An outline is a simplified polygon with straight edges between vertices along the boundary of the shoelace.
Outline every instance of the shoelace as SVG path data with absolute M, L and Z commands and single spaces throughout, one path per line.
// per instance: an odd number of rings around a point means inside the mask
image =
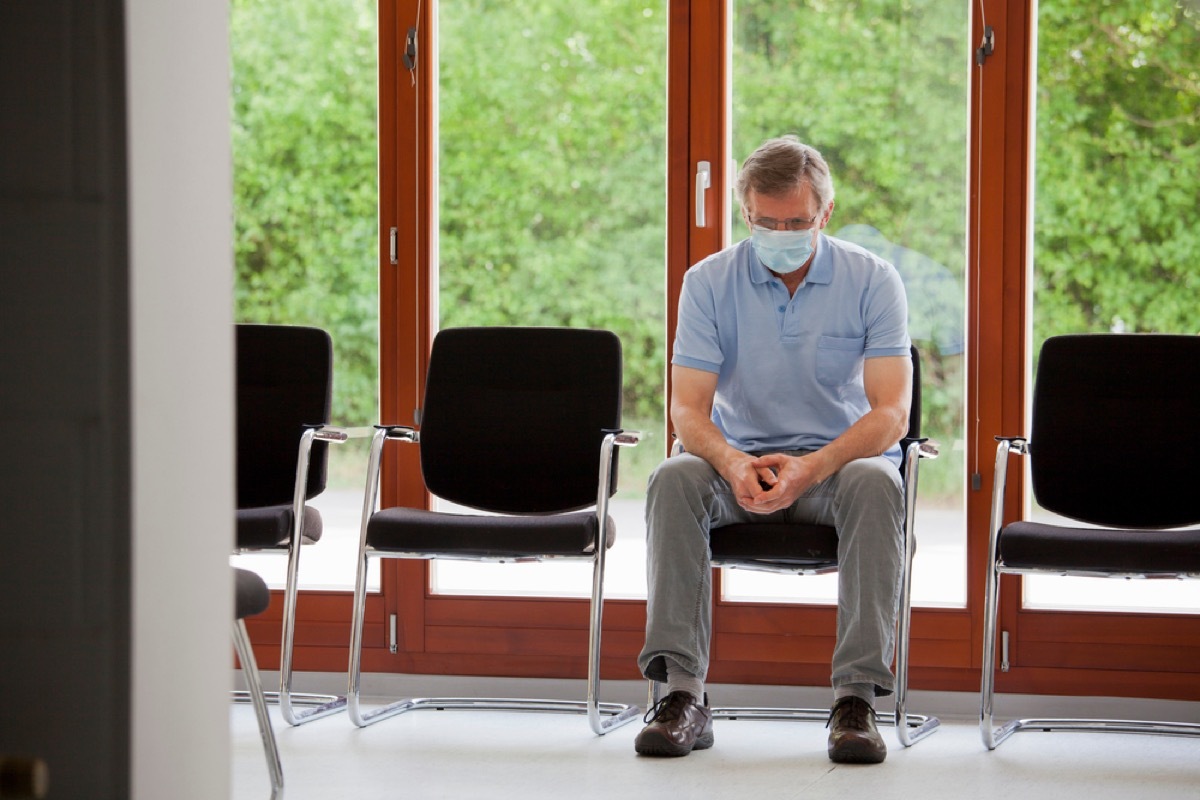
M 844 726 L 858 730 L 868 730 L 869 726 L 865 723 L 868 716 L 873 719 L 877 719 L 877 714 L 874 708 L 858 698 L 848 698 L 835 704 L 831 710 L 825 727 L 829 728 L 840 709 L 846 709 L 843 713 L 847 718 Z
M 679 718 L 690 697 L 684 692 L 672 692 L 661 699 L 647 711 L 643 718 L 644 723 L 649 723 L 654 721 L 663 722 L 669 721 Z

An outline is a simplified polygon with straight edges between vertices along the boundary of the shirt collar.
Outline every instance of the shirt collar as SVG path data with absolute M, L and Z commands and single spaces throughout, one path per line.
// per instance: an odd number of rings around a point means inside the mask
M 833 276 L 833 258 L 824 233 L 819 233 L 816 254 L 805 279 L 806 283 L 829 284 Z

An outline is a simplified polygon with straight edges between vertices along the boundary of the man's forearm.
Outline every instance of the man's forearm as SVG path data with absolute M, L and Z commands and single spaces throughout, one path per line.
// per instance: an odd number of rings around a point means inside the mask
M 672 418 L 677 436 L 687 452 L 703 459 L 720 472 L 731 457 L 735 457 L 739 452 L 728 443 L 711 418 L 689 409 L 673 409 Z
M 819 472 L 821 481 L 837 472 L 850 461 L 881 455 L 894 445 L 904 435 L 906 416 L 902 410 L 886 407 L 881 407 L 870 411 L 856 422 L 841 435 L 809 457 L 816 457 L 820 467 Z

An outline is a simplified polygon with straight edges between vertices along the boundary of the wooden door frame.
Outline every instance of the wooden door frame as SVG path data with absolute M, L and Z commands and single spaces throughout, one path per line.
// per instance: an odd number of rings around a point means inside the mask
M 915 608 L 913 614 L 911 687 L 975 692 L 979 685 L 983 627 L 982 603 L 996 434 L 1024 431 L 1029 290 L 1027 205 L 1031 143 L 1029 125 L 1033 1 L 977 0 L 973 9 L 971 42 L 982 43 L 984 18 L 996 33 L 995 48 L 982 65 L 972 67 L 969 146 L 968 405 L 967 457 L 968 601 L 966 609 Z M 433 267 L 433 70 L 434 12 L 431 1 L 379 0 L 380 269 L 380 346 L 381 418 L 389 423 L 412 424 L 433 328 L 429 290 Z M 586 673 L 586 599 L 449 597 L 430 595 L 426 562 L 386 560 L 382 562 L 382 592 L 368 597 L 363 666 L 366 671 L 582 678 Z M 1200 649 L 1170 641 L 1200 642 L 1200 616 L 1037 611 L 1020 608 L 1020 578 L 1005 575 L 1000 625 L 1010 632 L 1010 670 L 996 677 L 1000 692 L 1134 696 L 1200 700 L 1195 666 Z M 669 27 L 667 319 L 672 332 L 684 272 L 701 257 L 719 248 L 730 208 L 725 39 L 729 18 L 721 3 L 668 0 Z M 827 683 L 834 628 L 833 607 L 716 602 L 711 679 L 718 682 L 823 685 Z M 344 592 L 301 592 L 298 608 L 296 668 L 333 671 L 345 668 L 351 598 Z M 645 602 L 611 599 L 605 603 L 603 677 L 634 679 L 645 619 Z M 381 504 L 427 507 L 415 447 L 393 444 L 385 455 Z M 267 613 L 249 622 L 263 665 L 277 663 L 281 601 L 276 597 Z M 704 159 L 713 165 L 713 185 L 708 194 L 709 227 L 694 226 L 695 164 Z M 417 70 L 411 73 L 402 64 L 405 36 L 414 24 L 418 29 Z M 1009 519 L 1019 517 L 1024 503 L 1022 482 L 1011 481 L 1006 506 Z M 390 651 L 388 616 L 397 615 L 396 653 Z M 398 229 L 397 264 L 389 261 L 391 227 Z

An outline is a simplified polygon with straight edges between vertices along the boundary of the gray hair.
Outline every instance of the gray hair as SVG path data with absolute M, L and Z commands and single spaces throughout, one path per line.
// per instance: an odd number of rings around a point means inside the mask
M 766 196 L 777 197 L 791 193 L 806 183 L 811 187 L 823 211 L 834 199 L 834 189 L 829 167 L 818 150 L 799 141 L 797 137 L 791 134 L 768 140 L 758 147 L 744 162 L 737 176 L 735 188 L 739 204 L 744 205 L 746 194 L 750 191 Z

